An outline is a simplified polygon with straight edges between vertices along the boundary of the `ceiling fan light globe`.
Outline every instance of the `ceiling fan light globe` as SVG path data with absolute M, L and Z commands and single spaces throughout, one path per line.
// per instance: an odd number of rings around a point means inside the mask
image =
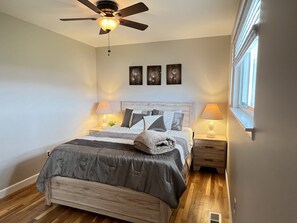
M 97 19 L 97 22 L 101 28 L 102 29 L 105 31 L 111 31 L 115 29 L 119 23 L 119 20 L 117 18 L 113 17 L 102 17 Z

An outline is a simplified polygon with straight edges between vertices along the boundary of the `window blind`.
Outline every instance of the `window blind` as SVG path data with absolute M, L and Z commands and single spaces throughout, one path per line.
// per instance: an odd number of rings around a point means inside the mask
M 260 6 L 261 0 L 247 0 L 243 10 L 242 16 L 240 19 L 236 34 L 234 40 L 234 51 L 233 53 L 234 63 L 237 63 L 241 58 L 250 45 L 257 36 L 258 35 L 258 31 L 259 25 L 258 25 L 260 18 Z

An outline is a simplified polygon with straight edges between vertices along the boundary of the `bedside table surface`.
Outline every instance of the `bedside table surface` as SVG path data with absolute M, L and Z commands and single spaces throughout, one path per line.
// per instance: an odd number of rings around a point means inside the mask
M 209 138 L 205 135 L 201 134 L 195 134 L 194 140 L 195 139 L 203 140 L 218 141 L 227 141 L 226 136 L 222 135 L 215 135 L 217 136 L 213 138 Z
M 94 127 L 89 130 L 89 134 L 90 134 L 97 131 L 101 131 L 104 129 L 100 126 L 96 126 L 98 127 Z
M 91 130 L 95 130 L 100 131 L 103 129 L 101 126 L 99 126 L 91 128 Z

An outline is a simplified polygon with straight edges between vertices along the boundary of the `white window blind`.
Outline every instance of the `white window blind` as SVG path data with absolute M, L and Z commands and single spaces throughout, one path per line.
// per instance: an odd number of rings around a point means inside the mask
M 240 18 L 239 25 L 237 28 L 237 31 L 234 40 L 234 50 L 233 55 L 234 63 L 238 62 L 255 38 L 256 38 L 258 30 L 258 25 L 260 18 L 260 5 L 261 1 L 259 0 L 251 0 L 249 1 L 247 0 L 244 7 L 244 11 Z

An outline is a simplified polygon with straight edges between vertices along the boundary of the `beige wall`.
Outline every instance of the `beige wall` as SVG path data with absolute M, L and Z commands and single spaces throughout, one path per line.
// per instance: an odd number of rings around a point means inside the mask
M 228 98 L 228 84 L 230 49 L 230 36 L 223 36 L 219 37 L 203 38 L 196 39 L 160 42 L 130 45 L 116 46 L 111 46 L 111 55 L 107 56 L 107 47 L 97 48 L 97 64 L 98 86 L 98 93 L 99 99 L 118 101 L 126 100 L 137 101 L 183 101 L 196 102 L 197 119 L 205 103 L 210 102 L 215 102 L 222 103 L 221 108 L 226 114 L 226 105 Z M 166 64 L 174 64 L 177 63 L 182 63 L 182 85 L 166 85 Z M 147 65 L 162 65 L 162 81 L 161 86 L 147 86 L 146 81 L 146 74 Z M 129 86 L 129 67 L 135 65 L 143 65 L 143 86 Z M 194 130 L 199 133 L 205 133 L 207 129 L 207 120 L 198 120 L 194 126 Z M 225 134 L 225 127 L 226 119 L 222 121 L 216 121 L 216 129 L 218 134 Z
M 297 95 L 296 86 L 297 80 L 296 71 L 297 59 L 296 55 L 297 49 L 297 33 L 296 26 L 297 16 L 296 12 L 297 6 L 296 1 L 287 0 L 281 1 L 262 0 L 262 9 L 260 32 L 258 72 L 257 76 L 255 118 L 256 135 L 253 142 L 230 113 L 228 117 L 229 151 L 228 171 L 230 184 L 231 199 L 237 197 L 237 210 L 233 218 L 235 223 L 267 223 L 296 222 L 297 216 L 297 189 L 297 138 L 296 136 L 297 116 Z
M 0 25 L 1 29 L 0 42 L 0 140 L 0 190 L 29 177 L 39 172 L 45 160 L 45 151 L 57 144 L 64 141 L 86 133 L 89 128 L 97 124 L 96 116 L 90 114 L 97 99 L 96 84 L 96 55 L 95 48 L 82 44 L 70 39 L 0 13 Z

